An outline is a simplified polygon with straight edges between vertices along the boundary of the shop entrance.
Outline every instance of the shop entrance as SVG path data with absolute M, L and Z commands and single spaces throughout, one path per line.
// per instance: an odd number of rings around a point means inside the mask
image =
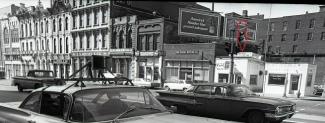
M 192 68 L 180 68 L 180 78 L 178 79 L 182 80 L 191 81 L 192 79 Z
M 290 78 L 291 81 L 289 94 L 293 94 L 295 93 L 293 92 L 298 90 L 298 86 L 300 77 L 299 75 L 291 75 L 291 80 Z

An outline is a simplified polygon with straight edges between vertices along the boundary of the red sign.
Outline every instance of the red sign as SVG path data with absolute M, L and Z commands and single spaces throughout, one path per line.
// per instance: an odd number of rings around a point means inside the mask
M 241 42 L 238 40 L 237 41 L 237 45 L 242 53 L 245 50 L 248 40 L 250 40 L 252 39 L 249 39 L 248 30 L 248 20 L 244 19 L 238 19 L 240 20 L 236 20 L 236 37 L 237 37 L 236 39 L 239 39 L 240 38 L 240 34 L 243 33 L 244 35 L 244 37 L 243 42 Z

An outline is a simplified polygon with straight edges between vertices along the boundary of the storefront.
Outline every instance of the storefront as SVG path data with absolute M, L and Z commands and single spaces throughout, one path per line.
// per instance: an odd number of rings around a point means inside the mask
M 262 92 L 263 88 L 263 84 L 265 75 L 263 74 L 264 68 L 264 63 L 261 59 L 261 55 L 255 54 L 251 52 L 241 52 L 234 56 L 234 79 L 233 83 L 238 84 L 243 84 L 249 86 L 253 91 L 258 92 Z M 215 73 L 215 82 L 224 83 L 228 83 L 230 79 L 230 66 L 231 66 L 230 62 L 230 58 L 228 56 L 224 57 L 218 57 L 216 58 Z
M 312 95 L 315 79 L 317 66 L 305 63 L 285 63 L 287 64 L 281 63 L 266 63 L 266 69 L 267 73 L 266 78 L 265 90 L 264 94 L 267 96 L 273 96 L 280 97 L 284 96 L 291 97 L 297 97 L 299 94 L 301 98 L 302 97 L 306 95 Z
M 214 65 L 215 51 L 215 44 L 209 43 L 192 43 L 190 44 L 164 44 L 165 48 L 166 56 L 164 60 L 165 77 L 164 77 L 166 82 L 172 81 L 186 80 L 190 81 L 203 82 L 213 82 Z

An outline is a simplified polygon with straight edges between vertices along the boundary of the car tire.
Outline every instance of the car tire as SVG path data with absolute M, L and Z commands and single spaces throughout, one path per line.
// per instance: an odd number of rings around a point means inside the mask
M 247 119 L 247 123 L 268 123 L 266 119 L 265 120 L 265 116 L 263 112 L 259 111 L 253 111 L 249 112 Z
M 23 92 L 23 89 L 18 83 L 17 88 L 19 92 Z
M 176 106 L 177 108 L 177 113 L 182 114 L 188 114 L 189 113 L 187 108 L 184 106 Z

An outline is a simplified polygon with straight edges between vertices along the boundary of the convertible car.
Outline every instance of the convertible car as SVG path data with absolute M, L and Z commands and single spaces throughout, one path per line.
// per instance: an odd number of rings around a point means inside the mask
M 2 103 L 0 107 L 0 122 L 3 123 L 85 123 L 83 122 L 92 123 L 171 123 L 231 123 L 228 121 L 214 119 L 176 114 L 169 110 L 153 97 L 151 93 L 145 88 L 128 85 L 100 84 L 92 84 L 97 82 L 90 81 L 93 83 L 91 84 L 86 84 L 82 82 L 60 86 L 55 86 L 43 87 L 33 91 L 21 104 L 15 103 L 6 104 Z
M 176 106 L 178 110 L 177 111 L 178 113 L 182 113 L 222 118 L 241 121 L 243 120 L 249 123 L 262 123 L 270 121 L 273 122 L 281 122 L 285 119 L 290 118 L 294 115 L 295 111 L 296 104 L 292 102 L 276 98 L 271 98 L 261 97 L 253 93 L 247 86 L 243 85 L 230 84 L 222 83 L 203 83 L 199 84 L 195 84 L 184 92 L 179 92 L 159 91 L 159 96 L 156 97 L 163 105 L 168 106 Z

